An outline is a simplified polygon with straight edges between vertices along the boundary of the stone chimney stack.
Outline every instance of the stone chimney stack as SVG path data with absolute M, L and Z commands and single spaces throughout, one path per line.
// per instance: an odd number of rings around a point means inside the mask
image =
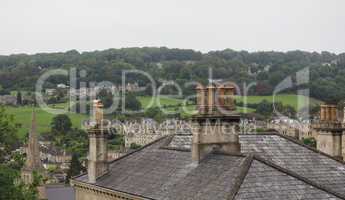
M 345 132 L 344 126 L 341 121 L 337 120 L 337 105 L 322 104 L 320 107 L 320 121 L 316 123 L 312 124 L 313 129 L 317 131 L 318 135 L 317 136 L 317 149 L 334 157 L 339 158 L 343 158 L 345 155 L 345 141 L 344 136 Z
M 235 111 L 234 93 L 234 89 L 231 85 L 210 83 L 207 87 L 200 85 L 198 85 L 196 89 L 197 93 L 197 102 L 198 114 L 193 117 L 193 122 L 194 126 L 193 129 L 192 152 L 192 159 L 195 163 L 199 163 L 203 157 L 212 151 L 215 150 L 221 151 L 225 153 L 234 153 L 232 154 L 240 153 L 240 146 L 238 132 L 240 117 Z
M 106 125 L 103 119 L 103 104 L 98 100 L 93 101 L 93 116 L 87 131 L 89 136 L 89 150 L 88 173 L 89 183 L 95 183 L 98 178 L 108 173 L 107 144 L 108 131 L 105 127 Z
M 324 121 L 333 122 L 337 121 L 337 109 L 336 105 L 334 105 L 322 104 L 320 107 L 320 121 Z

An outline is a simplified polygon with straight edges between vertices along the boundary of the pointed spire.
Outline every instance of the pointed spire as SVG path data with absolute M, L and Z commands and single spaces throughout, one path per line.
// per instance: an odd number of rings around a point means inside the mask
M 40 158 L 40 151 L 37 133 L 36 113 L 35 109 L 34 108 L 32 114 L 32 118 L 31 129 L 29 134 L 28 147 L 26 163 L 25 167 L 28 169 L 37 170 L 35 169 L 39 169 L 43 166 L 42 165 Z
M 30 134 L 35 134 L 35 136 L 37 131 L 36 116 L 36 112 L 34 107 L 32 113 L 32 118 L 31 127 Z

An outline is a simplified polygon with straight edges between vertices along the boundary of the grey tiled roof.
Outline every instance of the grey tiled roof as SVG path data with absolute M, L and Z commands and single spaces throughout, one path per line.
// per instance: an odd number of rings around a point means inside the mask
M 190 149 L 192 138 L 192 136 L 190 135 L 177 135 L 175 136 L 174 136 L 168 146 L 168 147 L 177 148 Z
M 333 199 L 340 199 L 333 195 L 322 191 L 300 180 L 262 163 L 260 161 L 254 160 L 241 186 L 235 199 L 238 200 L 249 200 L 247 199 L 263 200 L 268 199 L 273 200 L 296 199 L 322 200 Z
M 46 193 L 48 200 L 74 200 L 75 198 L 75 193 L 73 188 L 72 187 L 58 186 L 47 186 L 46 189 Z
M 235 157 L 223 155 L 211 155 L 205 158 L 201 164 L 196 165 L 191 162 L 190 156 L 190 152 L 184 152 L 160 149 L 159 147 L 163 145 L 165 141 L 164 140 L 111 164 L 109 175 L 101 178 L 97 181 L 97 185 L 129 193 L 156 199 L 210 199 L 217 197 L 216 199 L 226 199 L 235 181 L 236 172 L 245 157 Z M 78 179 L 82 181 L 87 181 L 87 176 L 83 176 Z
M 191 136 L 185 135 L 176 135 L 172 137 L 167 137 L 147 146 L 139 151 L 114 161 L 110 166 L 110 172 L 96 181 L 96 185 L 110 189 L 153 199 L 171 200 L 228 199 L 318 199 L 341 199 L 345 196 L 344 187 L 345 173 L 343 164 L 280 136 L 271 134 L 269 135 L 240 135 L 240 141 L 244 155 L 229 155 L 218 153 L 212 153 L 207 156 L 197 165 L 192 163 L 190 150 Z M 87 174 L 74 179 L 77 181 L 87 182 Z
M 255 153 L 268 160 L 269 160 L 283 168 L 285 168 L 296 173 L 301 176 L 309 179 L 319 184 L 326 186 L 331 190 L 345 195 L 345 165 L 324 155 L 311 150 L 278 135 L 241 135 L 240 138 L 242 150 L 243 153 Z

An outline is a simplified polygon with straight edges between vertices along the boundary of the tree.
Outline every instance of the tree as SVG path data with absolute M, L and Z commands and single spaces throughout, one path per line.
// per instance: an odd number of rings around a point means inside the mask
M 82 82 L 99 81 L 108 81 L 121 85 L 121 70 L 128 69 L 142 70 L 152 75 L 153 80 L 175 80 L 181 86 L 191 81 L 206 83 L 208 78 L 208 70 L 211 65 L 214 73 L 214 79 L 230 80 L 240 85 L 245 82 L 249 83 L 254 81 L 258 83 L 257 87 L 249 90 L 250 95 L 267 95 L 271 94 L 276 85 L 290 75 L 295 76 L 297 72 L 310 66 L 310 81 L 307 85 L 310 89 L 311 96 L 325 102 L 338 102 L 345 98 L 345 75 L 345 54 L 338 55 L 326 52 L 318 53 L 313 53 L 298 51 L 284 52 L 258 52 L 236 51 L 229 49 L 209 52 L 204 54 L 193 50 L 170 49 L 166 48 L 134 48 L 112 49 L 82 54 L 75 52 L 29 55 L 22 55 L 0 56 L 0 67 L 0 95 L 7 94 L 12 90 L 17 89 L 33 91 L 37 80 L 42 71 L 49 69 L 68 69 L 74 66 L 80 66 L 87 71 L 89 76 L 85 77 L 78 77 Z M 145 76 L 134 74 L 128 74 L 128 82 L 136 82 L 143 86 L 149 86 L 150 82 Z M 65 76 L 53 76 L 48 79 L 45 87 L 51 87 L 59 83 L 67 81 Z M 184 95 L 195 91 L 187 87 L 182 87 Z M 151 86 L 141 93 L 152 95 Z M 31 103 L 34 99 L 28 101 L 27 94 L 22 103 Z M 306 85 L 299 85 L 301 89 Z M 290 88 L 295 90 L 300 88 Z
M 135 143 L 131 143 L 130 145 L 130 149 L 134 149 L 135 150 L 141 148 L 142 146 Z
M 13 200 L 37 200 L 37 193 L 36 189 L 30 186 L 28 187 L 24 186 L 21 182 L 15 181 L 19 179 L 19 171 L 18 171 L 7 166 L 3 164 L 0 164 L 0 199 Z
M 20 91 L 18 91 L 17 94 L 17 103 L 18 105 L 22 105 L 22 95 Z
M 303 143 L 306 145 L 310 146 L 314 148 L 316 148 L 316 146 L 317 142 L 316 142 L 315 138 L 303 138 Z
M 67 183 L 69 183 L 70 178 L 74 176 L 78 175 L 83 171 L 85 170 L 81 163 L 80 163 L 78 155 L 74 153 L 72 156 L 71 164 L 69 169 L 67 173 L 66 182 Z
M 61 114 L 56 116 L 52 119 L 51 126 L 51 131 L 50 133 L 52 137 L 55 144 L 56 145 L 60 147 L 64 148 L 67 146 L 68 134 L 72 127 L 72 123 L 70 119 L 67 115 L 63 114 Z
M 71 130 L 72 124 L 71 120 L 70 119 L 67 115 L 63 114 L 60 114 L 56 116 L 52 119 L 51 126 L 51 128 L 52 132 L 65 133 L 66 133 Z
M 16 134 L 17 130 L 17 129 L 13 121 L 13 116 L 6 114 L 4 107 L 0 106 L 0 163 L 4 162 L 5 159 L 10 153 L 14 148 L 17 143 L 18 139 Z
M 72 152 L 80 157 L 85 157 L 87 156 L 88 148 L 88 134 L 84 131 L 80 129 L 75 128 L 73 129 L 67 133 L 63 139 L 64 143 L 64 147 L 67 152 Z
M 129 93 L 126 95 L 125 102 L 125 108 L 133 111 L 138 111 L 140 110 L 142 106 L 140 102 L 133 93 Z
M 155 120 L 159 122 L 162 122 L 166 117 L 159 107 L 151 107 L 145 111 L 145 117 L 153 118 Z
M 260 114 L 267 117 L 272 114 L 273 110 L 272 104 L 267 101 L 268 100 L 264 100 L 258 104 L 256 109 L 256 113 Z
M 113 94 L 109 91 L 107 89 L 103 89 L 98 93 L 97 98 L 99 98 L 100 99 L 105 108 L 109 108 L 113 103 Z

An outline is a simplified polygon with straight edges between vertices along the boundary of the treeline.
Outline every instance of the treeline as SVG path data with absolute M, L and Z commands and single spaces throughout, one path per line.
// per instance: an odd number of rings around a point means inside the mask
M 81 81 L 110 81 L 116 84 L 121 84 L 122 70 L 138 69 L 147 72 L 160 84 L 168 80 L 173 80 L 182 85 L 191 81 L 207 83 L 209 68 L 213 69 L 213 78 L 233 81 L 240 85 L 256 81 L 257 85 L 248 92 L 253 95 L 270 95 L 279 83 L 287 77 L 292 75 L 292 81 L 296 82 L 295 73 L 307 67 L 310 69 L 310 78 L 308 83 L 297 87 L 309 88 L 312 97 L 329 102 L 337 102 L 345 98 L 345 88 L 341 86 L 345 84 L 345 53 L 339 55 L 327 52 L 320 53 L 299 51 L 281 52 L 254 52 L 226 50 L 203 53 L 191 50 L 146 47 L 140 48 L 108 49 L 109 50 L 80 53 L 74 50 L 63 53 L 50 53 L 45 54 L 0 56 L 0 83 L 2 90 L 33 90 L 38 77 L 48 69 L 69 69 L 74 67 L 78 69 L 87 71 L 87 76 L 77 79 Z M 137 82 L 141 87 L 150 84 L 149 80 L 141 75 L 131 75 L 125 78 L 127 82 Z M 50 89 L 60 83 L 68 83 L 68 77 L 51 77 L 45 87 Z M 193 91 L 191 85 L 182 88 L 185 94 L 189 96 Z M 285 90 L 284 92 L 295 92 L 297 85 Z M 170 93 L 173 89 L 166 88 Z

